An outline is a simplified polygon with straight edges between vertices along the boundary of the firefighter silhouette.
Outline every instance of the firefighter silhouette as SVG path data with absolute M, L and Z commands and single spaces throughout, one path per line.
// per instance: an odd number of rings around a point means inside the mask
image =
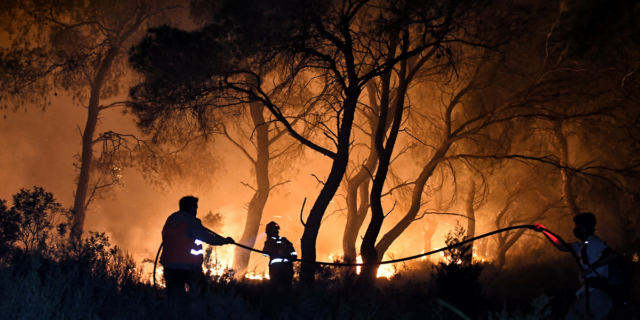
M 269 269 L 270 285 L 273 291 L 277 293 L 286 295 L 290 292 L 294 273 L 293 268 L 293 262 L 297 257 L 297 253 L 294 248 L 292 243 L 284 237 L 279 237 L 279 231 L 280 227 L 277 223 L 273 221 L 267 224 L 266 229 L 267 239 L 266 239 L 263 251 L 268 253 L 270 258 L 269 265 Z
M 234 243 L 233 238 L 224 238 L 211 232 L 202 225 L 201 220 L 197 218 L 198 198 L 191 196 L 185 196 L 179 200 L 179 210 L 168 217 L 162 231 L 163 250 L 160 261 L 164 268 L 164 275 L 167 290 L 171 292 L 184 292 L 185 288 L 202 281 L 204 276 L 202 269 L 204 251 L 201 243 L 217 246 Z

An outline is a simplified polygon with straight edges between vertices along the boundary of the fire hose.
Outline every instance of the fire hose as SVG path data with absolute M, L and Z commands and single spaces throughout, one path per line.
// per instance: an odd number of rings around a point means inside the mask
M 483 238 L 499 233 L 519 229 L 530 229 L 539 232 L 546 232 L 557 238 L 562 244 L 568 248 L 571 248 L 563 239 L 544 227 L 532 225 L 519 225 L 500 229 L 471 238 L 464 240 L 452 245 L 424 253 L 403 258 L 373 263 L 349 263 L 333 262 L 313 261 L 295 258 L 291 261 L 298 261 L 302 263 L 343 267 L 357 267 L 390 264 L 411 260 L 427 256 L 464 245 L 477 240 Z M 153 281 L 154 287 L 156 282 L 155 279 L 156 270 L 158 259 L 164 245 L 161 243 L 155 259 L 153 273 Z M 235 245 L 250 251 L 268 255 L 269 253 L 250 247 L 237 243 L 232 243 Z M 574 258 L 579 264 L 580 259 L 574 251 L 570 250 Z M 214 235 L 221 236 L 210 230 L 206 229 Z

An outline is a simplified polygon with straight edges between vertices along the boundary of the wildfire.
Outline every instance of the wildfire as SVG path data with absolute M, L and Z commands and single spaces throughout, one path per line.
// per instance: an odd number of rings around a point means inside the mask
M 392 265 L 381 265 L 378 269 L 376 277 L 379 278 L 384 278 L 382 277 L 389 279 L 394 276 L 398 273 L 397 268 L 396 268 Z M 356 258 L 356 263 L 361 264 L 363 263 L 362 257 L 359 254 Z M 333 259 L 339 255 L 335 253 L 331 253 L 329 257 L 330 262 L 335 260 Z M 361 266 L 356 268 L 356 274 L 360 274 L 361 270 Z
M 209 271 L 210 276 L 221 276 L 230 270 L 231 270 L 231 267 L 232 263 L 228 261 L 217 261 L 217 263 L 207 270 L 207 269 L 203 264 L 203 271 L 205 272 Z
M 267 274 L 259 274 L 252 272 L 248 273 L 246 273 L 245 276 L 246 279 L 255 280 L 261 281 L 265 279 L 270 279 L 269 275 Z

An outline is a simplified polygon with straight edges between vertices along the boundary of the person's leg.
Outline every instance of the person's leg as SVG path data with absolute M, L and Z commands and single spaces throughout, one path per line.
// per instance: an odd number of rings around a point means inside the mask
M 290 264 L 286 266 L 286 273 L 283 277 L 282 284 L 283 294 L 285 297 L 289 295 L 290 292 L 292 287 L 293 277 L 294 273 L 292 264 Z
M 276 285 L 278 277 L 277 272 L 277 268 L 273 265 L 269 265 L 269 269 L 268 267 L 269 273 L 269 289 L 272 293 L 276 291 L 274 290 L 277 290 L 277 285 Z
M 597 289 L 590 291 L 590 299 L 589 297 L 591 313 L 594 320 L 605 320 L 611 311 L 613 307 L 613 302 L 609 294 L 605 290 L 601 289 Z
M 166 288 L 170 294 L 180 292 L 184 292 L 185 288 L 185 284 L 187 283 L 188 279 L 188 275 L 189 271 L 180 269 L 164 268 L 164 272 L 163 272 L 165 280 Z
M 189 285 L 190 290 L 200 290 L 200 294 L 204 294 L 204 293 L 206 289 L 206 279 L 204 273 L 201 268 L 197 270 L 194 270 L 190 271 L 188 275 L 187 282 Z

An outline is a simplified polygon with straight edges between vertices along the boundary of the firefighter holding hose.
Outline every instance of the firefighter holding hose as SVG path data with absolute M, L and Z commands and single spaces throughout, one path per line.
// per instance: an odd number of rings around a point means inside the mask
M 198 198 L 191 196 L 185 196 L 179 200 L 179 210 L 169 216 L 162 230 L 163 249 L 160 261 L 164 268 L 164 275 L 166 287 L 169 292 L 183 292 L 187 286 L 196 284 L 204 278 L 202 267 L 204 251 L 201 243 L 217 246 L 236 243 L 231 237 L 225 238 L 211 232 L 202 225 L 201 220 L 197 218 Z
M 595 231 L 596 219 L 594 214 L 587 212 L 575 216 L 573 220 L 575 225 L 573 232 L 575 237 L 579 239 L 579 242 L 573 243 L 568 243 L 569 248 L 552 233 L 545 231 L 544 226 L 536 224 L 537 230 L 542 231 L 553 244 L 561 251 L 569 252 L 573 251 L 580 260 L 581 268 L 581 278 L 583 285 L 576 293 L 577 299 L 575 305 L 571 308 L 566 316 L 565 320 L 578 320 L 585 319 L 586 312 L 589 319 L 600 320 L 606 319 L 613 306 L 613 301 L 606 289 L 610 274 L 609 264 L 618 257 L 616 253 L 594 234 Z M 589 289 L 587 293 L 585 286 Z
M 277 223 L 272 221 L 266 225 L 266 233 L 267 237 L 263 251 L 267 253 L 270 258 L 269 265 L 269 274 L 270 284 L 273 292 L 287 296 L 291 289 L 294 272 L 292 262 L 297 259 L 297 253 L 294 248 L 292 243 L 284 237 L 279 236 L 280 227 Z

